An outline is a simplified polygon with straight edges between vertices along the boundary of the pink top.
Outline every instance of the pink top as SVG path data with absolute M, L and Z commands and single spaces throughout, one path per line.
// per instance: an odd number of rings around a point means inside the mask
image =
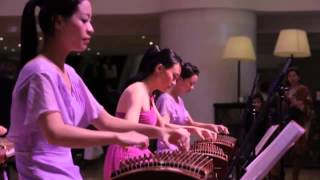
M 104 166 L 104 180 L 109 180 L 113 171 L 118 170 L 120 166 L 120 162 L 127 159 L 143 155 L 147 155 L 152 153 L 146 148 L 142 149 L 135 146 L 130 146 L 125 148 L 119 145 L 110 145 L 106 154 L 106 156 Z M 151 125 L 155 125 L 157 121 L 157 117 L 154 108 L 155 107 L 151 107 L 149 111 L 141 112 L 140 111 L 139 123 Z M 116 115 L 117 117 L 124 118 L 125 114 L 125 113 L 121 112 L 117 112 Z
M 20 179 L 57 179 L 61 180 L 82 179 L 78 167 L 73 164 L 73 162 L 70 148 L 49 144 L 38 125 L 39 116 L 46 112 L 59 112 L 64 123 L 71 126 L 82 127 L 86 127 L 95 119 L 96 119 L 103 108 L 95 99 L 77 73 L 69 65 L 65 64 L 64 68 L 70 78 L 72 91 L 68 91 L 57 67 L 42 56 L 38 56 L 23 67 L 17 80 L 13 93 L 11 112 L 11 125 L 8 136 L 10 140 L 14 143 L 16 152 L 16 163 Z
M 154 112 L 154 107 L 151 107 L 151 109 L 149 111 L 141 112 L 139 118 L 139 123 L 153 125 L 155 125 L 157 121 L 157 117 L 155 111 Z M 116 116 L 120 118 L 124 118 L 125 117 L 125 113 L 121 112 L 116 112 Z

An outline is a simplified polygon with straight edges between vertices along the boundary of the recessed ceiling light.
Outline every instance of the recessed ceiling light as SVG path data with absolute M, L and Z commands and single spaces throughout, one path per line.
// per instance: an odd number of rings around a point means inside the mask
M 150 46 L 154 44 L 151 40 L 149 43 Z
M 39 39 L 41 42 L 43 39 L 43 37 L 40 36 Z
M 15 48 L 11 48 L 11 52 L 15 52 Z
M 4 41 L 4 37 L 0 37 L 0 41 Z
M 6 51 L 8 48 L 9 47 L 5 46 L 2 48 Z
M 147 36 L 143 35 L 142 34 L 141 39 L 146 39 L 146 37 Z
M 91 51 L 91 48 L 87 48 L 87 51 Z
M 21 47 L 21 43 L 18 43 L 17 47 L 18 45 L 19 49 Z
M 100 52 L 98 52 L 95 54 L 99 56 L 100 54 Z

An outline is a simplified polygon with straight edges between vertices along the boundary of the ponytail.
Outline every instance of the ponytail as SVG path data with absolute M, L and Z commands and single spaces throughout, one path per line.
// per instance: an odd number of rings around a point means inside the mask
M 38 1 L 36 0 L 30 0 L 26 5 L 23 11 L 21 26 L 21 43 L 20 64 L 20 70 L 30 59 L 34 58 L 37 54 L 38 44 L 38 38 L 36 25 L 35 10 L 36 6 L 38 5 Z
M 166 69 L 168 69 L 172 67 L 176 64 L 182 64 L 182 59 L 174 52 L 170 49 L 166 48 L 164 49 L 160 49 L 158 45 L 153 45 L 148 48 L 143 56 L 143 57 L 139 66 L 138 71 L 135 77 L 129 79 L 125 84 L 125 88 L 131 84 L 136 83 L 134 82 L 142 81 L 150 76 L 155 71 L 155 67 L 159 64 L 163 65 Z
M 29 0 L 25 6 L 22 17 L 21 28 L 21 41 L 20 68 L 22 68 L 26 63 L 37 55 L 38 47 L 38 38 L 36 22 L 35 9 L 37 6 L 40 7 L 40 10 L 38 18 L 40 27 L 44 36 L 46 37 L 54 35 L 54 20 L 56 16 L 61 16 L 65 18 L 69 18 L 77 11 L 79 3 L 84 0 Z

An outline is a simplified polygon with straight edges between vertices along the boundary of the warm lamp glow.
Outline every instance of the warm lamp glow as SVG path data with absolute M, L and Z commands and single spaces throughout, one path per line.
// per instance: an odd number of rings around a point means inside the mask
M 251 39 L 245 36 L 234 36 L 229 38 L 226 44 L 222 58 L 228 60 L 237 60 L 238 62 L 237 67 L 238 71 L 237 78 L 238 78 L 237 85 L 237 97 L 239 103 L 240 101 L 240 92 L 241 70 L 240 61 L 252 61 L 256 60 L 256 56 L 254 50 L 251 40 Z
M 256 60 L 256 58 L 253 46 L 251 41 L 248 37 L 244 36 L 236 36 L 229 38 L 227 42 L 224 50 L 223 59 L 236 60 L 245 60 L 249 61 Z
M 284 29 L 286 30 L 281 30 L 279 35 L 277 41 L 275 48 L 274 53 L 275 56 L 284 57 L 303 58 L 312 56 L 311 55 L 308 40 L 306 32 L 302 30 L 296 29 Z

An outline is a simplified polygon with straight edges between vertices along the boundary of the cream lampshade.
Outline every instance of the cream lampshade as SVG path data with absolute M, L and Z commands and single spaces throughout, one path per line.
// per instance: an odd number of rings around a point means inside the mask
M 240 61 L 255 61 L 256 57 L 254 49 L 250 38 L 245 36 L 234 36 L 229 38 L 224 49 L 223 57 L 222 58 L 226 60 L 237 60 L 238 62 L 238 76 L 237 93 L 237 97 L 239 103 L 240 97 L 240 86 L 241 72 Z
M 250 38 L 245 36 L 235 36 L 229 38 L 226 44 L 223 55 L 223 59 L 234 60 L 248 61 L 252 61 L 256 60 L 256 57 L 252 43 Z
M 307 35 L 305 31 L 304 30 L 296 29 L 285 29 L 280 31 L 274 51 L 274 55 L 277 56 L 282 57 L 303 58 L 312 56 L 311 55 Z

